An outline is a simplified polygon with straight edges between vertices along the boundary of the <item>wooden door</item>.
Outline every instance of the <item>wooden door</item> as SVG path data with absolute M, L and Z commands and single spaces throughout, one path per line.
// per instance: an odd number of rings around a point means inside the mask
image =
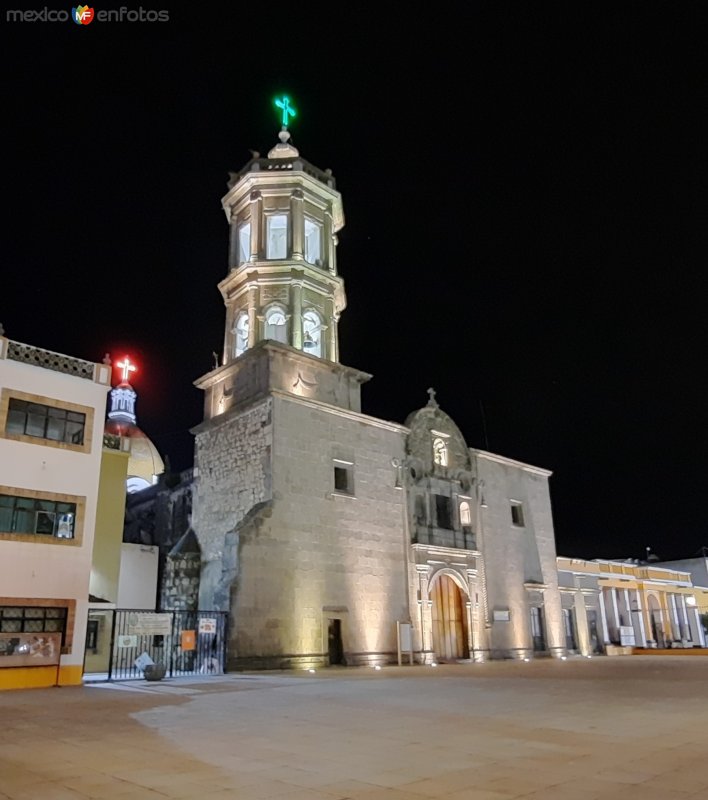
M 434 583 L 431 589 L 431 596 L 433 603 L 433 645 L 437 659 L 441 661 L 453 661 L 468 657 L 465 614 L 461 591 L 455 582 L 447 575 L 441 575 Z

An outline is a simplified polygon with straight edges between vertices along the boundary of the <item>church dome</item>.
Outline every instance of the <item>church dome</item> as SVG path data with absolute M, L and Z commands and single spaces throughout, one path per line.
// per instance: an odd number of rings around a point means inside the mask
M 155 445 L 145 433 L 138 427 L 135 412 L 135 403 L 137 394 L 127 380 L 129 372 L 136 368 L 126 358 L 117 365 L 123 370 L 123 381 L 110 392 L 110 408 L 104 430 L 106 434 L 120 436 L 130 440 L 130 452 L 127 475 L 127 492 L 138 491 L 156 483 L 157 477 L 165 471 L 165 465 Z
M 110 419 L 106 424 L 105 429 L 106 434 L 118 435 L 130 439 L 130 452 L 127 475 L 128 485 L 128 491 L 136 491 L 154 484 L 157 477 L 164 472 L 165 468 L 164 462 L 155 445 L 151 440 L 137 425 L 120 423 Z

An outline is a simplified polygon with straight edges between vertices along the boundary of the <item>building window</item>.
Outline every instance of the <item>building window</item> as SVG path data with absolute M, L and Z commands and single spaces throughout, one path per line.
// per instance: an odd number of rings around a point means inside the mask
M 266 315 L 265 338 L 277 341 L 283 343 L 287 343 L 286 318 L 284 311 L 277 307 L 270 309 Z
M 10 397 L 9 402 L 6 429 L 7 434 L 25 435 L 70 444 L 83 445 L 86 422 L 86 414 Z
M 234 355 L 237 356 L 241 355 L 248 348 L 249 330 L 249 320 L 247 312 L 242 312 L 237 316 L 235 325 L 233 330 L 235 335 L 234 350 Z
M 511 510 L 512 524 L 516 526 L 523 527 L 525 523 L 524 522 L 523 506 L 520 502 L 512 501 L 510 506 Z
M 313 356 L 322 357 L 322 324 L 319 315 L 313 311 L 306 311 L 303 316 L 303 347 L 304 351 Z
M 353 464 L 349 462 L 342 461 L 334 459 L 334 492 L 340 494 L 354 495 Z
M 541 607 L 530 607 L 530 628 L 533 650 L 537 652 L 541 652 L 546 650 L 544 623 L 543 616 L 543 611 Z
M 426 501 L 424 495 L 415 495 L 414 512 L 416 525 L 421 526 L 426 526 L 428 522 L 426 505 Z
M 322 226 L 310 218 L 306 217 L 304 222 L 305 260 L 309 263 L 314 264 L 321 263 L 321 257 Z
M 54 665 L 58 663 L 61 650 L 67 643 L 67 623 L 68 611 L 67 607 L 56 607 L 0 605 L 0 667 Z
M 61 539 L 73 539 L 74 535 L 77 507 L 76 503 L 64 502 L 47 499 L 0 494 L 0 534 L 34 534 Z
M 239 258 L 238 263 L 241 264 L 247 263 L 250 259 L 251 251 L 251 223 L 247 222 L 239 226 L 238 232 L 239 250 Z
M 286 214 L 273 214 L 267 216 L 266 247 L 266 259 L 283 259 L 287 257 L 287 226 L 288 218 Z
M 452 507 L 451 500 L 448 496 L 435 495 L 436 519 L 436 523 L 437 527 L 449 530 L 453 529 L 452 520 Z
M 61 633 L 63 638 L 66 632 L 67 607 L 46 607 L 0 606 L 0 633 L 37 633 L 44 632 Z
M 472 526 L 470 506 L 468 501 L 461 501 L 459 507 L 460 523 L 463 528 Z
M 440 437 L 438 437 L 433 440 L 433 449 L 434 463 L 440 466 L 447 467 L 448 465 L 448 450 L 447 445 L 444 439 Z

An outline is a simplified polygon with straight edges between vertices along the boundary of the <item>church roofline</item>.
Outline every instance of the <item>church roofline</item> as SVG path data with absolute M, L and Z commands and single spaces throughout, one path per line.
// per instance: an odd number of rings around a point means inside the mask
M 401 424 L 376 418 L 350 409 L 345 409 L 320 401 L 309 398 L 305 398 L 277 389 L 271 389 L 268 393 L 243 405 L 237 405 L 222 414 L 203 421 L 190 429 L 190 433 L 195 435 L 216 426 L 227 423 L 235 416 L 266 401 L 270 397 L 274 397 L 308 407 L 317 409 L 336 416 L 355 421 L 385 430 L 406 435 L 410 433 L 410 429 Z
M 336 182 L 331 170 L 322 170 L 298 155 L 288 158 L 252 158 L 242 169 L 235 173 L 231 173 L 231 177 L 228 185 L 230 190 L 246 175 L 250 173 L 263 174 L 276 174 L 302 172 L 328 187 L 336 191 Z
M 550 477 L 554 473 L 550 470 L 535 466 L 496 454 L 487 451 L 470 448 L 470 452 L 474 455 L 482 459 L 520 468 L 526 471 L 541 475 L 546 477 Z
M 281 390 L 273 389 L 271 395 L 302 405 L 319 409 L 337 416 L 358 421 L 369 425 L 394 432 L 406 434 L 410 433 L 410 429 L 399 423 L 384 420 L 364 414 L 364 413 L 338 407 L 310 398 L 304 398 Z

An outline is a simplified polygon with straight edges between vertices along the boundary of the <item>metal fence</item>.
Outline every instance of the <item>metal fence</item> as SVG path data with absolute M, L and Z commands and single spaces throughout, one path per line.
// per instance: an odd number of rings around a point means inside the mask
M 214 611 L 170 611 L 160 612 L 129 610 L 113 610 L 107 676 L 108 680 L 131 680 L 143 678 L 145 666 L 151 663 L 164 666 L 167 677 L 223 674 L 225 668 L 227 633 L 227 613 Z

